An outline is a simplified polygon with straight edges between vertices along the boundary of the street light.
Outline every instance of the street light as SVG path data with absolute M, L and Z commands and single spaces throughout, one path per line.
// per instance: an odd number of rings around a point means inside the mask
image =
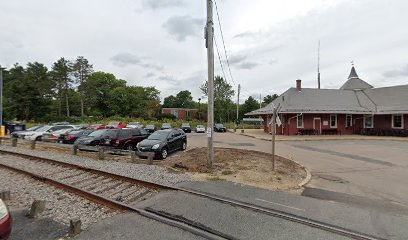
M 200 115 L 201 109 L 201 105 L 200 104 L 201 98 L 198 98 L 199 106 L 198 117 L 199 115 L 199 120 L 201 120 L 201 115 L 200 117 L 201 113 Z

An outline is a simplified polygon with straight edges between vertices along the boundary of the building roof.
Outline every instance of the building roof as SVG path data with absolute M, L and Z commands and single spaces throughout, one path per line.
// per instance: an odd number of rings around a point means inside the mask
M 408 113 L 408 85 L 378 88 L 374 88 L 367 83 L 366 87 L 362 88 L 364 85 L 358 85 L 359 81 L 366 83 L 359 78 L 353 66 L 348 81 L 339 89 L 326 89 L 304 88 L 299 91 L 295 88 L 290 88 L 271 103 L 265 107 L 246 114 L 247 115 L 254 115 L 273 114 L 273 107 L 278 107 L 279 113 L 335 113 L 358 114 L 385 114 Z M 348 83 L 350 83 L 344 88 L 342 88 Z
M 373 86 L 364 81 L 359 78 L 354 67 L 355 66 L 353 66 L 349 75 L 348 80 L 339 88 L 342 90 L 359 90 L 373 88 Z

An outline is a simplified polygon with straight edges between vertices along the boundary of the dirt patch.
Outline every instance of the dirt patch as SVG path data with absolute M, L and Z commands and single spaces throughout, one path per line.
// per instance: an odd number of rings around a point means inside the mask
M 171 168 L 177 169 L 183 172 L 186 171 L 191 173 L 194 178 L 198 180 L 229 181 L 237 182 L 263 188 L 277 190 L 294 190 L 299 189 L 298 185 L 306 177 L 306 173 L 302 167 L 293 161 L 277 156 L 276 155 L 275 171 L 272 171 L 272 155 L 270 154 L 254 151 L 238 149 L 220 148 L 215 148 L 215 158 L 212 169 L 207 167 L 207 148 L 195 148 L 173 157 L 173 156 L 164 161 L 157 163 L 161 165 Z

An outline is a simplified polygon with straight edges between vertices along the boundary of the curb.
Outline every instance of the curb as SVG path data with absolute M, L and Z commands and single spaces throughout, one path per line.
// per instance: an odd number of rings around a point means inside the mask
M 295 161 L 293 162 L 295 162 L 301 166 L 305 171 L 306 173 L 306 177 L 302 182 L 298 184 L 299 187 L 303 187 L 311 181 L 312 177 L 312 175 L 308 168 L 307 168 L 299 163 Z
M 340 140 L 361 141 L 365 140 L 372 141 L 391 141 L 408 142 L 408 138 L 399 139 L 391 138 L 352 138 L 346 139 L 348 138 L 343 139 L 339 138 L 331 138 L 323 139 L 325 138 L 315 139 L 310 139 L 305 138 L 307 139 L 275 139 L 275 141 L 280 142 L 284 142 L 297 141 L 301 142 L 302 141 L 342 141 Z M 237 133 L 233 133 L 239 135 L 253 138 L 265 141 L 273 141 L 270 139 L 262 138 L 251 135 Z

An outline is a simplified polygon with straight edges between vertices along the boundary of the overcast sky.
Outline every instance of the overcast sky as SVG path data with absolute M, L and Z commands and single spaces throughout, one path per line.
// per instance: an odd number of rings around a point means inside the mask
M 320 39 L 321 78 L 322 88 L 339 88 L 346 80 L 353 60 L 360 78 L 377 87 L 408 84 L 408 0 L 289 0 L 283 1 L 261 0 L 217 0 L 225 42 L 234 83 L 227 68 L 215 11 L 215 32 L 227 79 L 235 88 L 239 82 L 242 86 L 242 98 L 276 93 L 280 94 L 290 87 L 294 87 L 296 78 L 302 79 L 303 87 L 317 87 L 317 47 Z M 29 62 L 38 61 L 50 67 L 59 57 L 74 59 L 78 56 L 83 56 L 89 60 L 97 71 L 111 72 L 131 85 L 154 86 L 160 90 L 162 98 L 186 88 L 192 92 L 195 100 L 202 95 L 198 87 L 205 82 L 207 72 L 206 50 L 204 46 L 203 30 L 206 16 L 206 0 L 121 0 L 117 1 L 95 0 L 20 0 L 12 1 L 0 0 L 0 65 L 9 66 L 17 62 L 23 65 Z M 218 57 L 215 52 L 216 74 L 222 75 Z

